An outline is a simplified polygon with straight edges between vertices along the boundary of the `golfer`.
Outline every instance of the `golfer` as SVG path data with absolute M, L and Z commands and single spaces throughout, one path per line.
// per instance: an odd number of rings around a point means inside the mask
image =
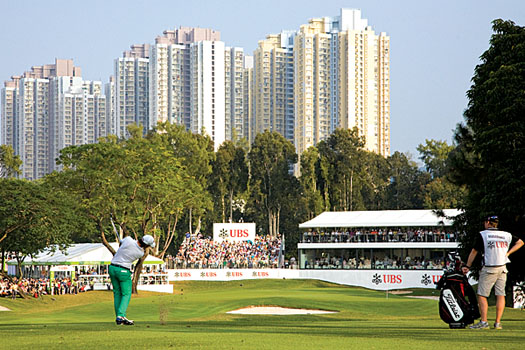
M 501 319 L 505 305 L 505 288 L 507 277 L 507 270 L 506 265 L 509 261 L 508 256 L 518 250 L 524 245 L 523 241 L 507 232 L 498 230 L 499 220 L 497 216 L 490 216 L 484 222 L 485 230 L 480 232 L 476 245 L 471 251 L 468 258 L 466 266 L 463 267 L 463 272 L 467 273 L 479 251 L 483 253 L 483 266 L 480 272 L 477 292 L 478 296 L 478 303 L 481 316 L 481 321 L 469 328 L 474 329 L 488 329 L 489 325 L 487 320 L 488 306 L 488 298 L 493 287 L 495 287 L 496 303 L 496 317 L 494 325 L 494 329 L 501 329 Z M 511 247 L 511 241 L 515 241 L 515 244 Z
M 126 319 L 126 312 L 131 298 L 132 290 L 132 273 L 131 269 L 133 262 L 144 256 L 144 249 L 148 247 L 155 247 L 154 238 L 150 235 L 146 235 L 137 241 L 128 236 L 120 242 L 120 246 L 113 258 L 109 267 L 109 273 L 113 287 L 114 299 L 114 305 L 117 325 L 134 325 L 133 320 Z

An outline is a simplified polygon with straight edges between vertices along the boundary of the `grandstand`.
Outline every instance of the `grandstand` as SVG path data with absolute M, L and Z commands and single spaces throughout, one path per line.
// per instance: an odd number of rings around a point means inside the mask
M 197 280 L 206 281 L 224 281 L 254 279 L 316 279 L 341 284 L 364 287 L 379 290 L 410 288 L 435 288 L 435 284 L 443 274 L 444 255 L 448 252 L 458 248 L 458 233 L 453 231 L 451 218 L 459 215 L 461 211 L 448 209 L 444 210 L 445 218 L 441 218 L 431 210 L 365 211 L 357 212 L 326 212 L 311 220 L 299 225 L 304 230 L 298 247 L 300 268 L 283 269 L 279 263 L 280 239 L 267 236 L 263 237 L 256 236 L 256 240 L 266 241 L 262 254 L 252 252 L 254 242 L 214 242 L 209 238 L 198 237 L 186 239 L 177 256 L 176 268 L 168 269 L 169 281 Z M 246 256 L 264 256 L 262 265 L 257 259 L 247 259 Z
M 315 218 L 300 225 L 304 230 L 301 242 L 298 246 L 300 269 L 415 269 L 440 270 L 444 267 L 444 259 L 447 251 L 458 249 L 458 233 L 453 231 L 451 218 L 459 215 L 460 211 L 453 209 L 447 209 L 443 211 L 446 217 L 439 217 L 433 210 L 399 210 L 377 211 L 325 212 Z

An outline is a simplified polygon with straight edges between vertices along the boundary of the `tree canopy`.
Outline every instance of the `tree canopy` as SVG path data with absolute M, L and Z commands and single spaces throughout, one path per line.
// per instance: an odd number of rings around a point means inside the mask
M 525 207 L 525 147 L 525 28 L 508 21 L 498 19 L 493 22 L 493 34 L 490 40 L 490 46 L 481 56 L 481 63 L 476 67 L 471 86 L 467 93 L 468 107 L 464 114 L 465 121 L 456 128 L 455 138 L 458 145 L 451 155 L 450 164 L 454 182 L 467 186 L 468 192 L 463 206 L 465 210 L 464 221 L 465 228 L 468 234 L 465 239 L 464 246 L 470 248 L 474 239 L 482 227 L 483 217 L 495 214 L 500 216 L 500 226 L 516 234 L 522 234 L 524 229 Z M 524 272 L 516 268 L 516 264 L 511 264 L 512 278 L 524 280 Z M 523 257 L 523 252 L 518 252 L 513 260 Z
M 15 155 L 12 147 L 7 145 L 0 145 L 0 178 L 6 178 L 15 176 L 20 174 L 20 169 L 22 162 L 19 156 Z

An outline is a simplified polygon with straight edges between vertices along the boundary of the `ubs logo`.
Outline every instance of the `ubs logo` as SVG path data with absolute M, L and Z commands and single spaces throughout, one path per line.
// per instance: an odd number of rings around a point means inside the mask
M 225 239 L 229 236 L 228 233 L 229 232 L 225 229 L 221 229 L 219 235 L 220 238 Z
M 432 283 L 431 280 L 430 276 L 426 274 L 425 273 L 422 277 L 421 283 L 425 285 L 426 286 Z
M 376 273 L 373 277 L 372 282 L 373 283 L 377 285 L 380 285 L 378 284 L 382 283 L 381 275 L 377 274 Z

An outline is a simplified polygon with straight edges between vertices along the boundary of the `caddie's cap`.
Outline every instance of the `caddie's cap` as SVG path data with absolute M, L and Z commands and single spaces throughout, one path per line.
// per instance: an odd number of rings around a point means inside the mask
M 153 248 L 155 247 L 155 243 L 154 238 L 150 235 L 144 235 L 142 238 L 142 242 L 149 246 Z
M 499 219 L 498 216 L 494 215 L 487 217 L 486 221 L 497 224 L 499 223 Z

